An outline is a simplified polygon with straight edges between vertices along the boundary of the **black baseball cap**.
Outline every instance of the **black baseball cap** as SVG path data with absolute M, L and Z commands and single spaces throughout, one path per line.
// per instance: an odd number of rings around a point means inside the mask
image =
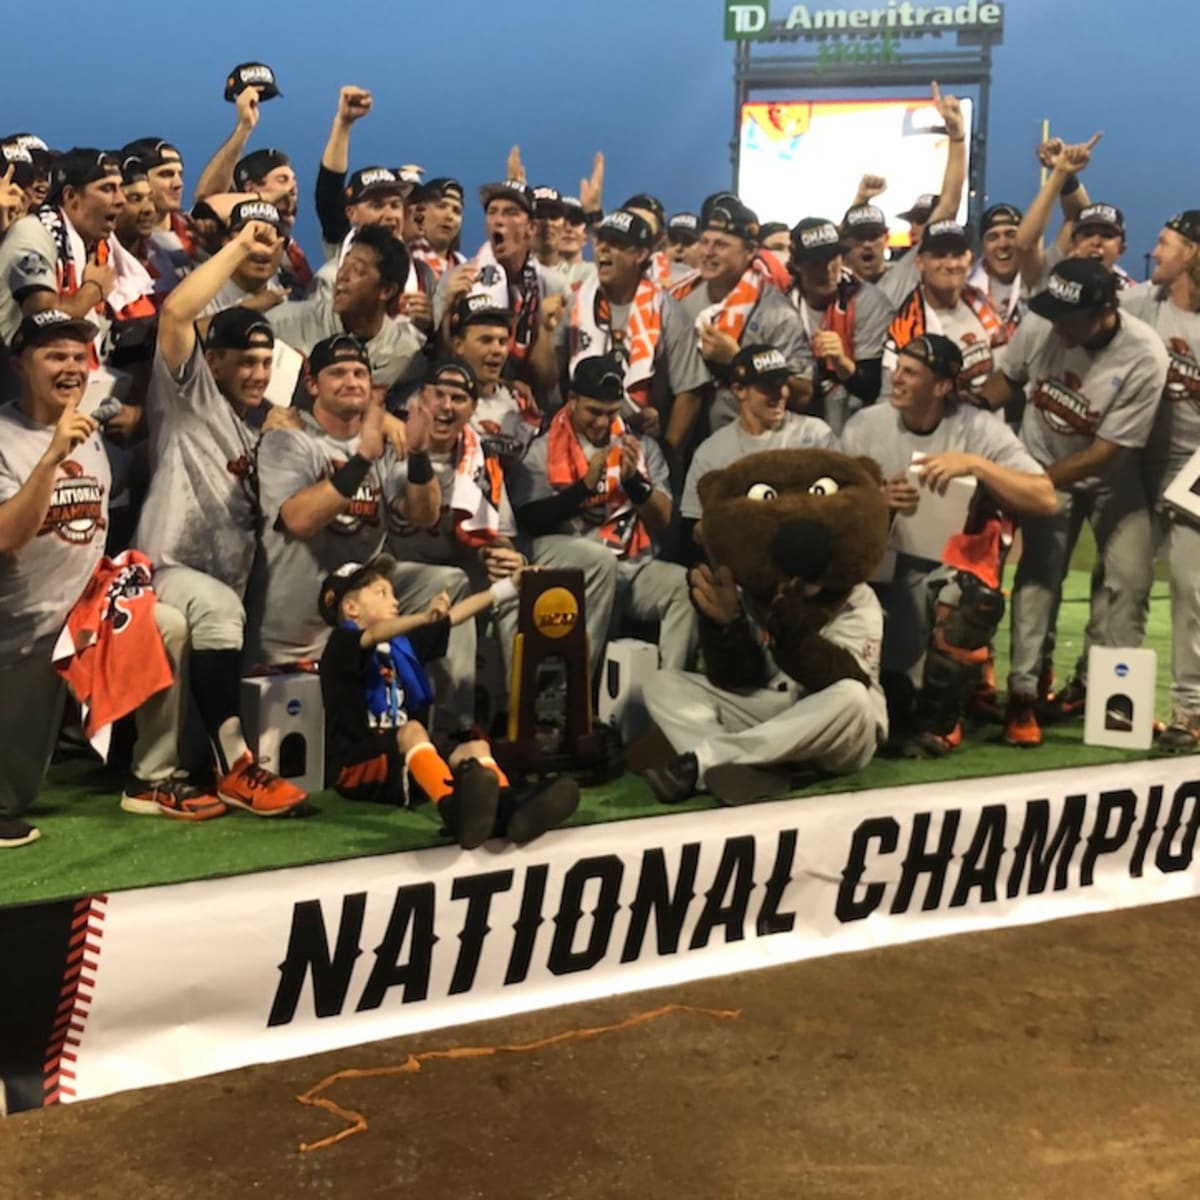
M 118 154 L 124 159 L 130 156 L 135 156 L 142 160 L 147 170 L 153 169 L 169 164 L 182 163 L 182 155 L 172 143 L 160 138 L 146 137 L 127 143 Z
M 57 155 L 49 149 L 45 141 L 38 136 L 28 132 L 9 134 L 0 140 L 4 144 L 10 144 L 21 148 L 28 152 L 34 167 L 33 179 L 41 178 L 47 175 Z M 14 180 L 22 172 L 19 166 L 14 175 Z
M 933 222 L 925 226 L 919 246 L 918 253 L 939 252 L 961 253 L 970 249 L 970 241 L 964 228 L 955 221 L 947 219 Z
M 563 195 L 562 200 L 565 219 L 572 224 L 585 224 L 586 218 L 581 201 L 577 196 Z
M 267 318 L 261 313 L 240 306 L 236 306 L 221 311 L 211 319 L 204 347 L 210 350 L 247 350 L 253 348 L 273 347 L 275 342 L 274 332 Z
M 23 318 L 12 339 L 12 351 L 19 354 L 26 349 L 38 346 L 60 338 L 65 338 L 89 344 L 99 333 L 98 327 L 88 320 L 74 317 L 58 309 L 45 309 L 33 313 Z
M 844 252 L 845 248 L 839 231 L 832 221 L 817 216 L 801 219 L 791 232 L 791 258 L 797 262 L 828 262 Z
M 15 142 L 6 142 L 0 145 L 0 155 L 6 168 L 11 165 L 13 169 L 13 182 L 22 187 L 28 187 L 40 176 L 46 173 L 35 166 L 33 158 L 28 148 Z
M 229 74 L 226 80 L 224 95 L 225 100 L 235 102 L 238 96 L 250 86 L 260 89 L 260 101 L 265 101 L 282 95 L 274 71 L 267 65 L 260 62 L 250 62 L 237 65 Z
M 318 610 L 323 620 L 332 627 L 336 627 L 339 619 L 341 601 L 348 595 L 375 579 L 384 578 L 390 579 L 397 565 L 397 561 L 387 554 L 381 554 L 366 563 L 346 563 L 329 574 L 322 583 L 318 601 Z
M 924 193 L 918 196 L 909 210 L 896 214 L 906 221 L 919 223 L 927 220 L 936 206 L 940 198 L 937 194 Z
M 618 246 L 635 249 L 650 249 L 654 242 L 654 233 L 648 221 L 637 213 L 623 209 L 619 209 L 605 215 L 594 230 L 593 237 L 598 242 L 610 242 Z
M 701 216 L 702 229 L 725 233 L 738 237 L 748 242 L 757 243 L 760 230 L 757 215 L 739 200 L 735 197 L 714 204 Z
M 527 184 L 520 180 L 507 180 L 500 182 L 481 185 L 479 189 L 479 196 L 485 212 L 492 201 L 503 198 L 508 199 L 521 206 L 528 215 L 533 216 L 535 205 L 533 191 Z
M 579 396 L 608 402 L 622 400 L 625 395 L 624 368 L 621 362 L 614 354 L 586 357 L 579 361 L 571 375 L 570 390 Z
M 1125 234 L 1125 221 L 1122 211 L 1114 205 L 1098 203 L 1084 207 L 1075 220 L 1071 236 L 1075 235 L 1088 226 L 1101 226 L 1113 230 L 1123 238 Z
M 648 193 L 638 193 L 626 200 L 619 208 L 626 210 L 636 208 L 653 213 L 660 231 L 666 226 L 666 213 L 664 205 L 658 198 Z
M 291 160 L 287 154 L 277 149 L 270 148 L 256 151 L 239 160 L 234 169 L 234 181 L 239 190 L 253 190 L 251 185 L 263 179 L 277 168 L 291 165 Z
M 699 237 L 699 219 L 696 214 L 687 212 L 673 214 L 669 219 L 667 225 L 668 242 L 673 244 L 690 245 L 695 243 Z
M 767 238 L 779 233 L 790 233 L 789 226 L 784 222 L 775 221 L 763 223 L 760 228 L 760 240 L 765 241 Z
M 541 219 L 556 219 L 564 216 L 565 212 L 561 194 L 557 189 L 547 185 L 540 185 L 533 188 L 534 210 L 535 216 Z
M 727 191 L 720 191 L 711 194 L 705 198 L 700 207 L 699 222 L 701 230 L 705 226 L 708 215 L 712 208 L 719 204 L 726 204 L 730 202 L 740 203 L 740 199 L 735 193 Z
M 1116 305 L 1119 282 L 1115 273 L 1108 271 L 1099 260 L 1089 258 L 1066 258 L 1058 262 L 1051 272 L 1045 289 L 1029 299 L 1029 309 L 1038 315 L 1052 321 L 1098 310 Z
M 67 186 L 79 189 L 97 181 L 122 174 L 120 160 L 115 154 L 93 148 L 71 148 L 56 160 L 52 174 L 51 195 L 57 198 Z
M 1023 216 L 1022 212 L 1012 204 L 1006 203 L 999 203 L 986 209 L 982 215 L 980 224 L 981 234 L 987 232 L 993 228 L 1004 226 L 1019 226 Z
M 282 219 L 275 205 L 260 199 L 239 201 L 231 208 L 227 224 L 228 231 L 234 232 L 252 220 L 261 221 L 271 225 L 279 232 L 282 227 Z
M 730 362 L 730 378 L 733 383 L 744 384 L 759 382 L 784 381 L 793 373 L 784 354 L 777 348 L 764 344 L 751 344 L 740 349 Z
M 513 314 L 511 310 L 501 306 L 488 293 L 476 293 L 462 298 L 455 304 L 451 316 L 451 333 L 455 334 L 473 324 L 503 325 L 507 328 L 512 328 Z
M 401 180 L 394 171 L 386 167 L 372 166 L 357 170 L 350 175 L 346 183 L 345 194 L 347 204 L 356 204 L 370 194 L 397 194 L 405 197 L 412 189 L 413 184 Z
M 459 359 L 450 359 L 430 365 L 425 376 L 425 383 L 440 386 L 455 387 L 467 393 L 473 401 L 478 399 L 478 386 L 477 379 L 471 367 L 465 362 Z
M 1200 210 L 1185 210 L 1172 217 L 1165 223 L 1165 227 L 1196 243 L 1200 243 Z
M 961 349 L 955 341 L 941 334 L 927 333 L 913 338 L 897 351 L 898 354 L 906 355 L 923 363 L 935 376 L 952 381 L 956 381 L 963 368 L 963 361 Z
M 124 157 L 121 162 L 122 182 L 124 186 L 148 180 L 148 170 L 144 161 L 136 155 L 132 154 Z
M 458 180 L 450 177 L 435 177 L 420 185 L 419 191 L 421 200 L 439 200 L 454 197 L 461 203 L 465 200 L 463 185 Z
M 348 333 L 339 333 L 318 342 L 312 349 L 308 358 L 308 372 L 314 378 L 325 368 L 343 362 L 359 362 L 370 370 L 370 362 L 366 346 L 360 338 Z
M 866 204 L 852 207 L 844 214 L 841 230 L 843 236 L 855 240 L 872 240 L 888 232 L 887 218 L 883 210 L 875 205 Z

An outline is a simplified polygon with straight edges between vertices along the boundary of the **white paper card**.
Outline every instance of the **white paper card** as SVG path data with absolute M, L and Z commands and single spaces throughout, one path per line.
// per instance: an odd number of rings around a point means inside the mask
M 271 378 L 264 395 L 266 400 L 271 404 L 278 407 L 290 407 L 298 380 L 304 363 L 303 355 L 278 338 L 275 342 Z
M 908 472 L 908 481 L 920 491 L 920 499 L 916 512 L 910 515 L 897 514 L 892 526 L 890 543 L 894 551 L 933 561 L 941 561 L 947 540 L 963 530 L 978 482 L 969 476 L 952 479 L 943 495 L 922 486 L 920 480 L 920 456 L 915 456 Z
M 1177 474 L 1165 490 L 1164 499 L 1172 506 L 1196 520 L 1200 521 L 1200 449 L 1198 449 Z

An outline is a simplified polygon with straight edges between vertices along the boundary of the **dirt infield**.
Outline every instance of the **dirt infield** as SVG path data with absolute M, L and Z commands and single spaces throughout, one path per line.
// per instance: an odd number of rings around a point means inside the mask
M 413 1197 L 429 1200 L 598 1200 L 604 1198 L 869 1200 L 944 1197 L 960 1200 L 1191 1200 L 1200 1195 L 1200 1031 L 1195 981 L 1200 975 L 1200 901 L 875 951 L 433 1033 L 0 1121 L 0 1196 L 23 1200 L 66 1197 L 196 1198 Z M 368 1117 L 369 1129 L 324 1150 L 302 1155 L 297 1148 L 345 1127 L 338 1117 L 296 1104 L 295 1097 L 335 1070 L 401 1064 L 409 1054 L 432 1049 L 534 1041 L 569 1029 L 614 1023 L 667 1003 L 742 1010 L 737 1020 L 676 1012 L 631 1028 L 530 1052 L 425 1064 L 417 1075 L 340 1081 L 325 1094 Z

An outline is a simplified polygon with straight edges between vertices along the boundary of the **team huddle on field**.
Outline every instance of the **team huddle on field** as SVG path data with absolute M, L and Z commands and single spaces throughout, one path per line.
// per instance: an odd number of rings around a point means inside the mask
M 907 519 L 965 478 L 976 482 L 957 552 L 931 559 L 901 550 L 872 583 L 883 625 L 860 604 L 837 618 L 878 704 L 852 770 L 876 751 L 931 758 L 955 751 L 968 713 L 1001 722 L 1010 745 L 1038 746 L 1043 723 L 1082 713 L 1087 651 L 1056 688 L 1054 646 L 1064 579 L 1084 520 L 1096 535 L 1088 645 L 1140 646 L 1157 555 L 1170 559 L 1174 718 L 1158 735 L 1162 749 L 1191 750 L 1200 738 L 1200 529 L 1163 498 L 1200 443 L 1200 210 L 1166 220 L 1145 283 L 1119 267 L 1126 240 L 1121 209 L 1089 198 L 1082 178 L 1099 141 L 1037 146 L 1045 180 L 1026 209 L 994 203 L 973 232 L 957 223 L 967 167 L 959 101 L 933 90 L 947 145 L 945 176 L 907 212 L 909 250 L 874 201 L 887 181 L 867 174 L 844 214 L 805 215 L 802 187 L 785 222 L 767 223 L 728 191 L 672 216 L 650 192 L 605 210 L 601 154 L 574 196 L 530 183 L 515 148 L 501 180 L 478 187 L 487 237 L 472 255 L 459 248 L 464 211 L 475 191 L 413 165 L 351 167 L 352 129 L 373 110 L 368 90 L 343 87 L 312 189 L 321 231 L 320 266 L 294 240 L 301 190 L 286 152 L 247 147 L 278 91 L 269 67 L 245 63 L 226 82 L 235 128 L 200 173 L 185 212 L 183 158 L 169 140 L 143 137 L 120 148 L 53 151 L 31 133 L 0 142 L 0 337 L 7 348 L 0 413 L 0 846 L 28 845 L 39 832 L 23 818 L 36 802 L 72 696 L 92 742 L 130 712 L 138 730 L 120 805 L 130 812 L 205 821 L 236 807 L 263 817 L 295 812 L 307 795 L 254 759 L 239 712 L 243 677 L 270 671 L 318 671 L 325 703 L 327 785 L 351 797 L 397 804 L 428 798 L 463 847 L 500 835 L 522 843 L 565 820 L 579 799 L 572 780 L 509 781 L 479 720 L 479 639 L 495 637 L 506 674 L 511 669 L 521 583 L 541 567 L 581 572 L 593 687 L 611 638 L 656 627 L 660 666 L 650 710 L 677 751 L 694 751 L 690 777 L 648 776 L 661 800 L 683 799 L 726 752 L 770 762 L 774 748 L 679 727 L 669 697 L 686 693 L 705 628 L 739 619 L 739 594 L 697 537 L 704 477 L 763 450 L 831 449 L 878 463 L 891 519 Z M 995 679 L 992 644 L 1006 608 L 1001 573 L 1018 529 L 1022 549 L 1011 580 L 1011 666 L 1006 688 Z

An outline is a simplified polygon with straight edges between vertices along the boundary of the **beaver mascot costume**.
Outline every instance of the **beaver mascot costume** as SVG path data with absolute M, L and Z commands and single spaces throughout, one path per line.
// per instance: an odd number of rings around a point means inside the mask
M 691 596 L 699 615 L 704 674 L 662 670 L 644 688 L 648 711 L 677 754 L 670 762 L 644 774 L 660 801 L 675 804 L 704 789 L 727 804 L 785 795 L 792 788 L 787 768 L 800 765 L 843 775 L 863 768 L 887 734 L 887 710 L 878 677 L 884 615 L 867 581 L 885 552 L 889 526 L 880 473 L 874 461 L 822 449 L 759 452 L 704 476 L 698 485 L 703 514 L 695 532 L 709 560 L 689 573 Z

